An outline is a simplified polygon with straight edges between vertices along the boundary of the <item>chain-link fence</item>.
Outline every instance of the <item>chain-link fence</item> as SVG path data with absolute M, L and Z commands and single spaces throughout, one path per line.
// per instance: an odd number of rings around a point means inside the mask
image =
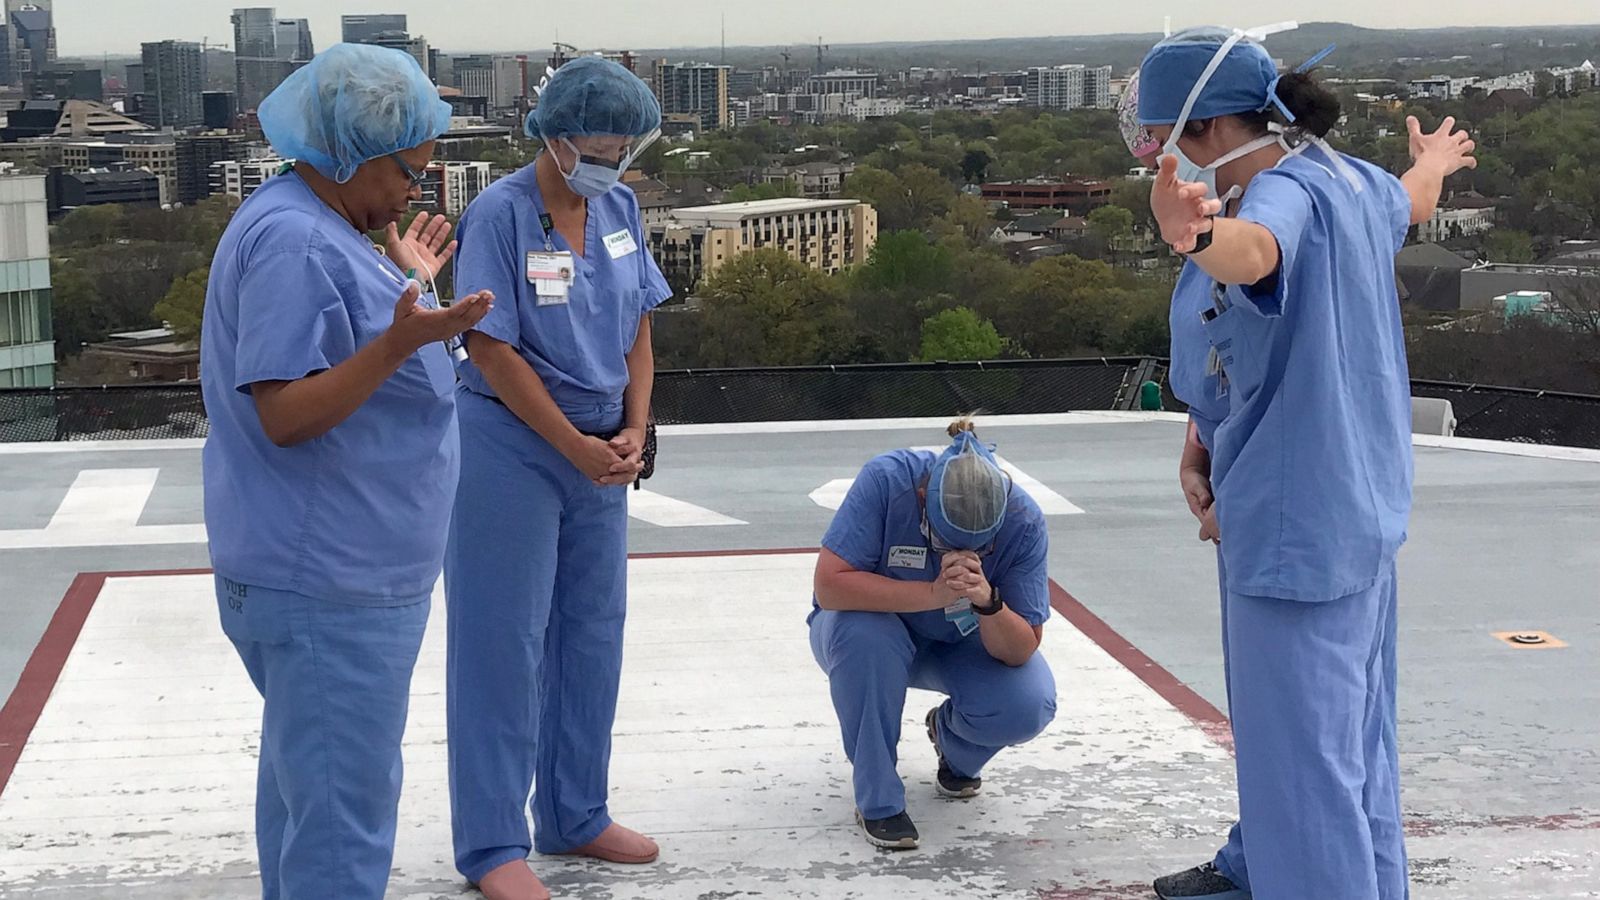
M 1413 381 L 1413 396 L 1447 399 L 1451 402 L 1459 436 L 1493 440 L 1592 448 L 1600 448 L 1600 396 L 1582 395 L 1424 381 Z
M 655 392 L 655 415 L 662 424 L 819 420 L 948 416 L 973 411 L 1002 415 L 1139 408 L 1140 386 L 1149 380 L 1165 385 L 1165 368 L 1162 360 L 1133 357 L 1066 360 L 673 371 L 659 372 Z M 198 384 L 82 388 L 0 389 L 0 442 L 192 438 L 206 435 L 207 423 Z M 1414 395 L 1451 400 L 1462 437 L 1600 448 L 1600 397 L 1420 381 L 1413 384 Z M 1181 410 L 1183 405 L 1163 389 L 1167 410 Z
M 87 388 L 30 388 L 0 389 L 0 443 L 87 440 L 147 440 L 204 437 L 209 428 L 198 384 L 173 385 L 136 385 Z
M 1140 358 L 1093 359 L 681 371 L 660 373 L 654 391 L 654 411 L 659 423 L 668 424 L 950 416 L 975 411 L 999 415 L 1127 408 L 1136 396 L 1147 362 Z

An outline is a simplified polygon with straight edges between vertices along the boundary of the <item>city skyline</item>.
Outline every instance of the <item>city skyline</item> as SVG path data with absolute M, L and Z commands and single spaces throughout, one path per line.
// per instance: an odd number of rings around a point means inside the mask
M 850 0 L 822 0 L 797 8 L 757 7 L 718 0 L 679 0 L 668 17 L 657 3 L 625 2 L 598 9 L 575 8 L 555 22 L 522 0 L 466 0 L 446 10 L 434 3 L 382 0 L 329 7 L 325 3 L 289 0 L 272 4 L 280 18 L 308 18 L 319 49 L 339 40 L 341 14 L 407 14 L 413 34 L 427 36 L 431 45 L 455 52 L 500 52 L 542 48 L 557 39 L 586 48 L 662 48 L 715 46 L 721 38 L 724 15 L 728 46 L 804 46 L 818 39 L 835 44 L 1142 33 L 1160 31 L 1164 16 L 1171 14 L 1174 28 L 1206 23 L 1212 10 L 1187 6 L 1090 9 L 1041 6 L 1032 0 L 991 0 L 981 22 L 969 21 L 971 5 L 950 0 L 908 0 L 864 6 Z M 1460 0 L 1448 8 L 1417 5 L 1397 8 L 1388 0 L 1347 0 L 1333 16 L 1326 4 L 1309 0 L 1235 0 L 1226 11 L 1240 25 L 1296 18 L 1306 21 L 1338 21 L 1371 28 L 1505 27 L 1600 24 L 1600 5 L 1582 11 L 1572 0 L 1528 0 L 1512 6 L 1495 0 Z M 172 39 L 232 44 L 231 11 L 247 5 L 230 0 L 167 0 L 161 22 L 152 21 L 144 4 L 122 1 L 58 0 L 54 10 L 61 56 L 137 55 L 141 42 Z

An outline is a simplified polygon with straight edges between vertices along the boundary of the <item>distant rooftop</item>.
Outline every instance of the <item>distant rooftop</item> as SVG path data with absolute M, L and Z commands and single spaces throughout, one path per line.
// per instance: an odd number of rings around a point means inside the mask
M 781 198 L 775 199 L 682 208 L 674 213 L 679 219 L 687 217 L 711 221 L 738 221 L 752 217 L 779 215 L 808 212 L 818 212 L 852 207 L 860 204 L 858 200 L 817 200 L 798 198 Z

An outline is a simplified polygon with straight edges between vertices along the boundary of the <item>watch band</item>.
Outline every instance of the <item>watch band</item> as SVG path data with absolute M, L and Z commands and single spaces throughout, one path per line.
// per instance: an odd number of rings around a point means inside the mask
M 980 607 L 975 604 L 972 607 L 973 611 L 980 616 L 991 616 L 996 614 L 1005 607 L 998 588 L 991 586 L 991 603 L 986 607 Z
M 1216 216 L 1209 216 L 1213 227 L 1197 235 L 1195 246 L 1187 255 L 1194 255 L 1210 247 L 1213 241 Z

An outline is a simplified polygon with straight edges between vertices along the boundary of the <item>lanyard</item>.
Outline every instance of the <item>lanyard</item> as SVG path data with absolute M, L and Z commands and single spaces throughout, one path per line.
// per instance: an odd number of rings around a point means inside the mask
M 530 195 L 541 231 L 541 236 L 546 253 L 556 253 L 552 238 L 555 228 L 552 216 L 546 210 L 542 202 L 542 198 L 536 184 Z

